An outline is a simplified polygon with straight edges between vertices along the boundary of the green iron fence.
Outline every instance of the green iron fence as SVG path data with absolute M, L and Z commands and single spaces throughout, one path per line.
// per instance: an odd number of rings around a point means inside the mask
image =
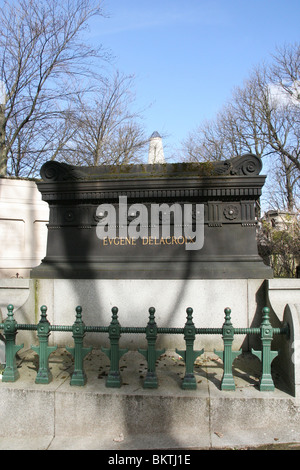
M 274 335 L 289 335 L 288 326 L 284 325 L 280 328 L 272 328 L 269 316 L 270 310 L 266 306 L 262 311 L 262 319 L 260 327 L 254 328 L 234 328 L 231 322 L 231 309 L 225 308 L 225 320 L 221 328 L 196 328 L 193 321 L 193 308 L 186 308 L 187 317 L 184 328 L 158 328 L 155 319 L 155 311 L 153 307 L 149 308 L 149 320 L 146 327 L 122 327 L 118 321 L 118 307 L 112 307 L 112 318 L 109 326 L 86 326 L 82 319 L 82 309 L 79 305 L 76 309 L 76 318 L 73 326 L 65 326 L 51 325 L 47 318 L 47 306 L 42 306 L 39 324 L 18 324 L 14 317 L 14 306 L 8 305 L 8 315 L 4 322 L 0 324 L 0 329 L 4 329 L 6 358 L 6 363 L 1 382 L 15 382 L 19 377 L 16 359 L 17 352 L 25 346 L 15 344 L 16 336 L 19 330 L 36 330 L 40 345 L 30 347 L 39 355 L 39 366 L 35 382 L 41 384 L 48 384 L 51 380 L 51 373 L 49 367 L 49 355 L 58 348 L 47 344 L 51 331 L 72 332 L 74 341 L 74 347 L 65 349 L 74 357 L 74 370 L 72 374 L 70 384 L 76 386 L 83 386 L 86 382 L 86 376 L 84 370 L 84 358 L 91 351 L 93 347 L 83 347 L 84 333 L 108 333 L 110 348 L 101 348 L 110 360 L 110 368 L 106 383 L 106 387 L 121 387 L 122 381 L 119 366 L 120 358 L 129 350 L 119 348 L 119 341 L 122 334 L 146 334 L 147 349 L 137 349 L 147 359 L 147 374 L 143 384 L 144 388 L 157 388 L 156 362 L 159 356 L 164 353 L 166 349 L 156 349 L 157 335 L 162 334 L 175 334 L 184 335 L 186 350 L 180 350 L 176 349 L 176 353 L 183 358 L 185 365 L 185 373 L 181 388 L 194 390 L 197 386 L 194 371 L 194 365 L 196 358 L 203 354 L 205 350 L 194 350 L 194 342 L 197 335 L 222 335 L 224 347 L 223 351 L 213 351 L 223 360 L 223 375 L 221 383 L 221 390 L 236 390 L 232 370 L 233 361 L 242 351 L 236 351 L 232 350 L 234 335 L 260 335 L 262 351 L 251 351 L 262 361 L 262 373 L 259 387 L 261 391 L 274 391 L 274 385 L 271 372 L 271 363 L 279 352 L 271 350 L 271 345 Z

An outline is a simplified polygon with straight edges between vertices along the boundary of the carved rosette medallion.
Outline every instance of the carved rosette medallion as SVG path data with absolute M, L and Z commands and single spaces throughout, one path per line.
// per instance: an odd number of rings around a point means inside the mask
M 237 206 L 233 205 L 229 205 L 225 207 L 223 213 L 226 219 L 230 220 L 234 220 L 238 217 L 239 211 Z
M 67 210 L 64 214 L 64 219 L 66 222 L 70 222 L 74 221 L 75 215 L 74 217 L 74 212 L 71 210 Z

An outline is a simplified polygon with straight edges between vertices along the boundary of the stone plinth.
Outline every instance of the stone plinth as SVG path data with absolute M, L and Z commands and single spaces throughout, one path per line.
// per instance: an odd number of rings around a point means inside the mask
M 15 319 L 19 324 L 38 323 L 40 316 L 40 306 L 47 305 L 47 317 L 51 325 L 62 325 L 71 326 L 75 321 L 77 305 L 82 307 L 82 318 L 87 326 L 109 326 L 112 315 L 111 308 L 117 305 L 119 321 L 122 327 L 146 327 L 149 317 L 149 308 L 154 306 L 157 327 L 184 328 L 187 316 L 186 311 L 187 307 L 193 308 L 193 320 L 196 328 L 221 328 L 224 322 L 224 308 L 229 307 L 232 311 L 231 318 L 235 328 L 259 326 L 261 322 L 261 312 L 266 302 L 265 281 L 256 279 L 252 280 L 153 280 L 49 279 L 29 280 L 29 289 L 23 305 L 15 305 Z M 24 295 L 23 279 L 14 279 L 14 292 L 7 288 L 6 284 L 0 285 L 0 290 L 3 320 L 7 315 L 6 305 L 14 304 L 15 298 Z M 157 348 L 179 349 L 186 349 L 183 334 L 160 334 L 157 340 Z M 197 335 L 195 349 L 206 348 L 204 350 L 223 349 L 222 334 L 218 335 Z M 146 347 L 146 338 L 144 334 L 122 334 L 120 345 L 134 350 Z M 52 345 L 69 346 L 73 344 L 72 333 L 52 331 L 49 339 Z M 85 344 L 97 347 L 109 346 L 108 335 L 100 333 L 86 333 Z M 36 332 L 23 331 L 19 330 L 17 337 L 18 344 L 25 343 L 26 348 L 36 343 Z M 238 350 L 241 346 L 245 351 L 249 349 L 248 340 L 255 341 L 250 335 L 248 339 L 243 335 L 236 335 L 233 347 Z M 254 346 L 253 341 L 250 346 Z

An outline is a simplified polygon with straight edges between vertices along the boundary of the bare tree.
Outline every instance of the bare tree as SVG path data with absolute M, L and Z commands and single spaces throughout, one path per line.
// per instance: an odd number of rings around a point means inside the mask
M 271 67 L 271 79 L 280 85 L 283 90 L 290 96 L 295 104 L 300 101 L 300 46 L 298 42 L 293 44 L 287 44 L 281 47 L 277 48 L 276 52 L 273 56 L 274 62 Z M 294 109 L 299 115 L 299 106 Z
M 277 226 L 273 220 L 263 219 L 257 231 L 258 250 L 266 264 L 270 265 L 274 271 L 275 277 L 295 277 L 300 258 L 300 227 L 299 214 L 281 214 L 278 212 L 278 217 L 282 222 Z
M 103 80 L 101 88 L 95 91 L 88 100 L 83 95 L 78 93 L 76 103 L 73 103 L 73 111 L 70 115 L 69 125 L 74 131 L 62 155 L 64 160 L 73 163 L 95 166 L 102 164 L 119 164 L 139 161 L 149 140 L 145 136 L 140 120 L 140 112 L 129 111 L 134 97 L 132 93 L 133 85 L 133 77 L 121 75 L 118 71 L 112 79 Z
M 184 144 L 185 158 L 200 160 L 229 158 L 243 153 L 251 152 L 269 161 L 270 166 L 276 170 L 276 187 L 284 198 L 284 206 L 290 210 L 294 210 L 296 204 L 300 178 L 300 101 L 297 92 L 299 88 L 299 58 L 300 44 L 282 49 L 277 55 L 273 65 L 268 67 L 263 65 L 255 68 L 241 87 L 237 87 L 232 94 L 231 100 L 223 107 L 214 120 L 201 126 L 192 133 Z
M 94 0 L 70 0 L 62 2 L 58 0 L 28 0 L 8 1 L 4 0 L 0 15 L 0 77 L 4 90 L 0 113 L 0 175 L 11 174 L 18 176 L 34 175 L 36 169 L 45 159 L 54 158 L 59 148 L 70 136 L 64 121 L 69 111 L 69 100 L 77 90 L 73 83 L 80 83 L 81 89 L 87 88 L 86 80 L 91 74 L 92 58 L 107 58 L 101 47 L 95 50 L 81 40 L 81 35 L 91 17 L 102 14 L 101 2 Z M 58 127 L 66 129 L 59 142 L 51 140 L 57 135 L 55 131 Z

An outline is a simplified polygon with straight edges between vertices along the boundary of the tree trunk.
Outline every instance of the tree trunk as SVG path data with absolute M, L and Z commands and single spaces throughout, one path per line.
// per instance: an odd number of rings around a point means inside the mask
M 4 105 L 0 104 L 0 176 L 6 176 L 7 174 L 7 157 L 5 143 L 5 130 L 6 124 L 4 110 Z

